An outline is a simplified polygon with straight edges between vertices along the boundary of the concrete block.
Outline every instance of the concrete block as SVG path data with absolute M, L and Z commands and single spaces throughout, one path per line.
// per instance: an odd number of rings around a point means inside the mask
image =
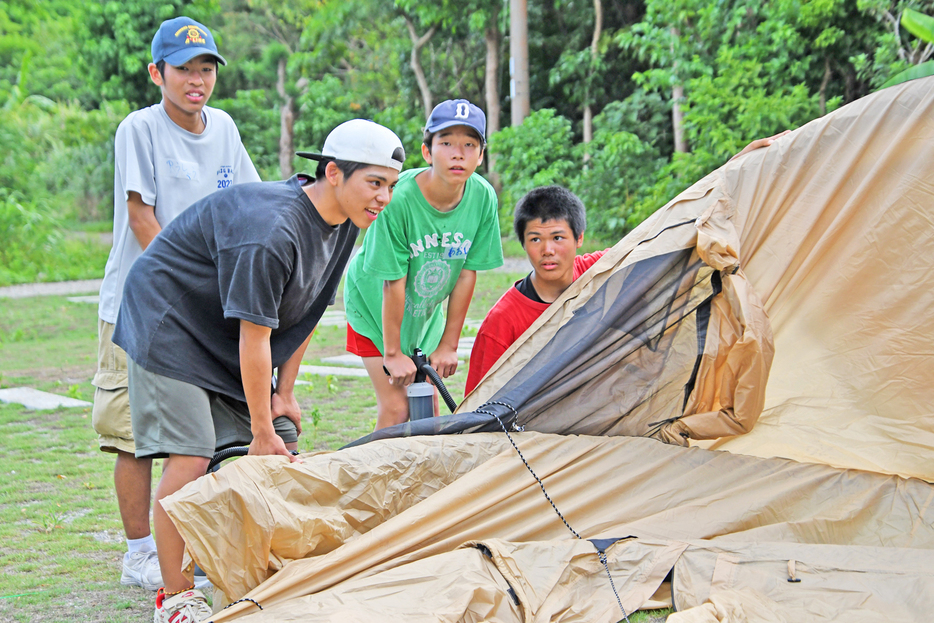
M 0 389 L 0 402 L 21 404 L 28 408 L 40 410 L 53 409 L 64 407 L 90 407 L 92 403 L 34 389 L 25 387 L 14 388 Z

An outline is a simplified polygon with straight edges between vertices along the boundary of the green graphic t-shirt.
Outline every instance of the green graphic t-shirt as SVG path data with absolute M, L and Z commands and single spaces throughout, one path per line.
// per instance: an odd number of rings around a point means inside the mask
M 495 192 L 488 182 L 475 173 L 468 179 L 461 202 L 450 212 L 440 212 L 426 201 L 414 178 L 425 169 L 408 170 L 401 174 L 390 203 L 366 232 L 361 251 L 350 262 L 346 278 L 344 296 L 348 322 L 356 332 L 370 339 L 383 352 L 382 316 L 382 282 L 406 277 L 405 311 L 401 328 L 402 353 L 411 354 L 416 346 L 428 355 L 436 349 L 444 330 L 445 320 L 442 303 L 452 291 L 462 269 L 485 270 L 502 266 L 503 260 Z

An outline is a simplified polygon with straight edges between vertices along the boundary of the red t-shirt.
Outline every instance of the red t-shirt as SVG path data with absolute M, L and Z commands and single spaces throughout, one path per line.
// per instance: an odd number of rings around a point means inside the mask
M 528 328 L 549 307 L 549 303 L 539 303 L 526 297 L 514 285 L 503 295 L 486 316 L 475 339 L 471 352 L 465 393 L 470 393 L 479 383 L 487 372 L 500 357 Z M 574 257 L 573 279 L 577 279 L 601 257 L 606 250 Z

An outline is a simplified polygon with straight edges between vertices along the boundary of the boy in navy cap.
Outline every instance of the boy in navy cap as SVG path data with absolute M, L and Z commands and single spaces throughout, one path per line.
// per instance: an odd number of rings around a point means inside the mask
M 500 267 L 503 262 L 495 191 L 488 182 L 475 173 L 483 158 L 486 119 L 482 110 L 466 100 L 448 100 L 436 106 L 427 120 L 421 152 L 429 167 L 402 173 L 391 207 L 375 223 L 349 267 L 344 294 L 348 322 L 347 350 L 362 357 L 377 396 L 377 429 L 405 422 L 409 418 L 406 386 L 413 382 L 417 368 L 410 358 L 416 346 L 428 355 L 433 368 L 444 378 L 454 374 L 458 365 L 457 344 L 475 285 L 476 271 Z M 448 298 L 446 318 L 439 305 Z
M 132 265 L 164 227 L 190 205 L 213 192 L 238 184 L 259 181 L 259 176 L 243 146 L 236 125 L 226 113 L 206 106 L 215 85 L 218 62 L 226 65 L 208 28 L 188 17 L 178 17 L 164 22 L 152 40 L 152 63 L 147 66 L 151 81 L 161 89 L 161 103 L 131 113 L 118 127 L 115 139 L 114 240 L 100 292 L 99 317 L 99 366 L 93 382 L 96 387 L 92 420 L 102 451 L 116 453 L 114 484 L 128 546 L 120 583 L 154 590 L 163 585 L 149 522 L 152 459 L 136 459 L 127 388 L 126 354 L 111 339 L 122 298 L 125 279 Z

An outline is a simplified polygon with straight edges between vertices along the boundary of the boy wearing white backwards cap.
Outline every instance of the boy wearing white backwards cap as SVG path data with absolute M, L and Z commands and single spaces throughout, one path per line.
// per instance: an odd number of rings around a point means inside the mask
M 352 120 L 337 127 L 329 134 L 321 154 L 299 154 L 319 161 L 316 180 L 300 175 L 285 181 L 238 185 L 200 200 L 169 224 L 135 263 L 128 276 L 113 341 L 128 353 L 129 391 L 137 458 L 165 458 L 156 497 L 159 501 L 202 475 L 217 448 L 248 443 L 250 455 L 282 455 L 292 460 L 300 428 L 300 410 L 292 391 L 311 332 L 335 294 L 360 228 L 367 228 L 389 202 L 405 157 L 401 142 L 393 132 L 370 121 Z M 155 538 L 165 587 L 157 596 L 155 621 L 189 623 L 207 618 L 212 613 L 201 593 L 193 587 L 190 572 L 181 570 L 185 544 L 161 505 L 154 505 Z M 272 368 L 278 368 L 278 383 L 272 388 Z

